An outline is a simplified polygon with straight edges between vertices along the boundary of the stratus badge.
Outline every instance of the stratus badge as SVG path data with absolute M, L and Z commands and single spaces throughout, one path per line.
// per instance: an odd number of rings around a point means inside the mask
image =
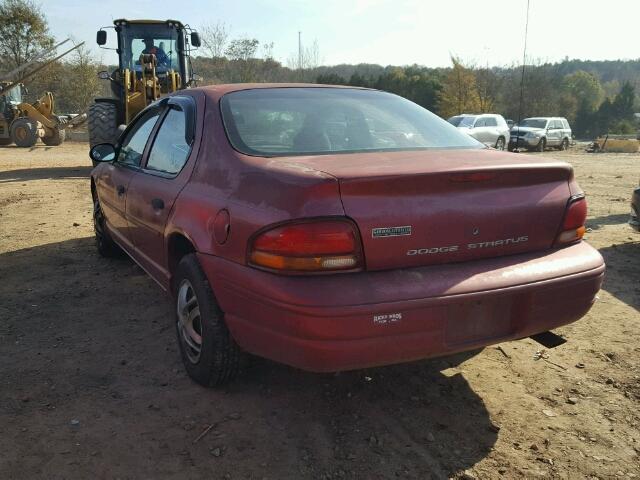
M 412 226 L 407 226 L 382 227 L 372 228 L 372 237 L 375 238 L 385 237 L 400 236 L 408 236 L 412 234 Z

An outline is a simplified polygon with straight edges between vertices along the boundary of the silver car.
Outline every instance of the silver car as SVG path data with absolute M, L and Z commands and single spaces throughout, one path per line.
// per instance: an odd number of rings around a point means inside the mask
M 504 150 L 509 139 L 509 128 L 505 120 L 501 115 L 495 114 L 461 114 L 448 119 L 449 122 L 472 137 L 488 146 L 493 147 L 499 150 Z
M 565 150 L 569 148 L 572 137 L 572 131 L 568 122 L 564 117 L 533 117 L 522 120 L 519 124 L 512 127 L 509 145 L 509 150 L 516 148 L 524 148 L 531 150 L 543 151 L 548 147 L 553 147 L 561 150 Z

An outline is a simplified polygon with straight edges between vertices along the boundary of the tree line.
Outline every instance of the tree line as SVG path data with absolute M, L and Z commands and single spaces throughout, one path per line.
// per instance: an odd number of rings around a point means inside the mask
M 568 118 L 578 138 L 590 138 L 608 133 L 635 133 L 634 111 L 639 111 L 635 91 L 640 82 L 640 61 L 587 61 L 566 59 L 557 63 L 527 63 L 522 84 L 522 66 L 482 67 L 453 56 L 449 68 L 432 68 L 418 65 L 404 66 L 385 66 L 370 64 L 323 66 L 318 41 L 291 54 L 284 63 L 273 57 L 274 44 L 249 37 L 232 37 L 227 26 L 221 22 L 201 26 L 200 31 L 203 43 L 193 60 L 194 71 L 204 78 L 203 84 L 247 82 L 302 82 L 350 85 L 385 90 L 407 98 L 445 118 L 456 114 L 494 112 L 514 120 L 534 116 L 560 116 Z M 46 72 L 29 83 L 29 101 L 34 102 L 45 90 L 54 92 L 58 113 L 76 113 L 84 111 L 96 96 L 110 96 L 109 82 L 97 79 L 97 71 L 116 69 L 101 64 L 88 47 L 82 47 L 71 55 L 49 66 Z M 38 52 L 54 45 L 44 12 L 33 0 L 0 0 L 0 72 L 6 72 L 30 60 Z

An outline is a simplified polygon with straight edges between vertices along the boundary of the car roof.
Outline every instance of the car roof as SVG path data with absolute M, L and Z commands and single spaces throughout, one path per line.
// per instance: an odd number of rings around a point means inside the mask
M 368 90 L 375 91 L 377 90 L 363 87 L 335 85 L 300 83 L 239 83 L 237 84 L 225 84 L 209 85 L 195 88 L 190 90 L 202 91 L 208 96 L 219 98 L 225 94 L 238 91 L 260 89 L 287 88 L 327 88 Z

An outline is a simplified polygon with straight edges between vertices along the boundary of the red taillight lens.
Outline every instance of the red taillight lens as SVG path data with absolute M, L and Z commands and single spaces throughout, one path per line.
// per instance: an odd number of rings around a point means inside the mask
M 344 220 L 323 220 L 317 221 L 300 222 L 282 225 L 266 231 L 260 234 L 253 240 L 249 253 L 249 261 L 253 265 L 280 271 L 306 272 L 319 271 L 352 270 L 362 267 L 362 259 L 359 235 L 356 228 L 351 222 Z
M 566 210 L 561 231 L 556 240 L 556 244 L 565 244 L 574 242 L 582 239 L 586 230 L 585 223 L 587 215 L 587 202 L 583 195 L 576 198 L 571 199 Z

